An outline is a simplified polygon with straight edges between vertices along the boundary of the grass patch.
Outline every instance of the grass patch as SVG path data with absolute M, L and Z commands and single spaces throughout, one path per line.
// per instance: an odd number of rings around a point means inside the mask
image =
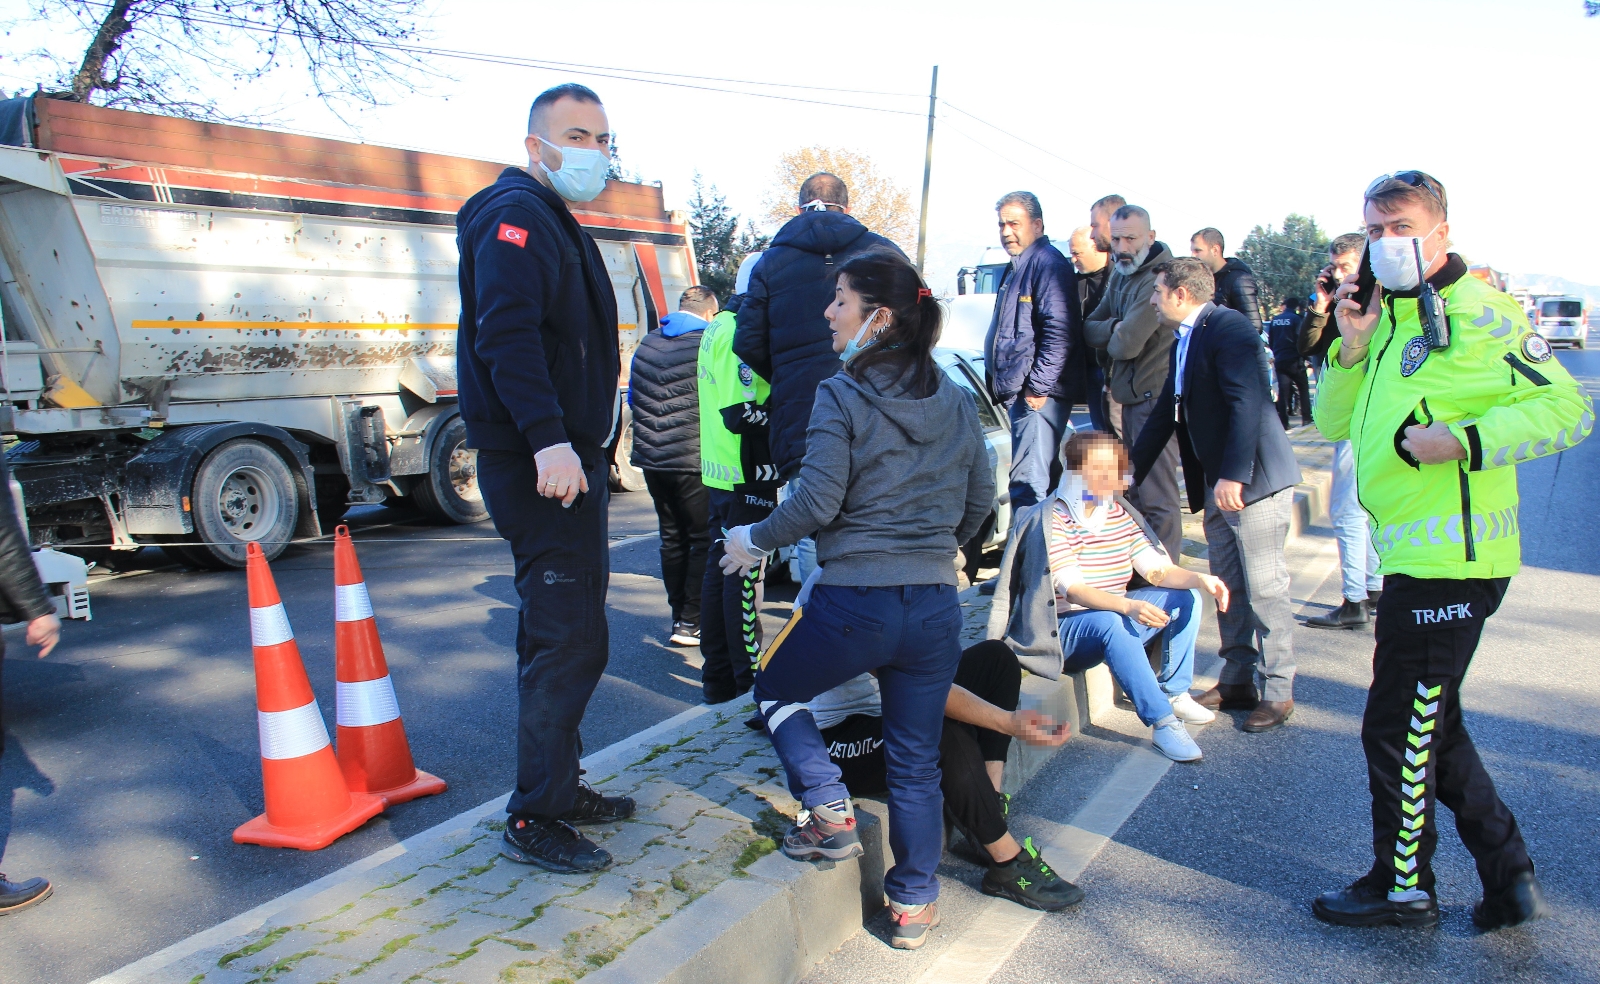
M 495 860 L 491 859 L 490 861 L 480 866 L 472 867 L 467 870 L 468 877 L 475 877 L 490 871 L 495 865 Z
M 377 956 L 359 965 L 353 970 L 351 974 L 359 974 L 388 958 L 408 945 L 422 934 L 409 934 L 390 941 L 381 947 Z
M 487 820 L 481 821 L 479 825 L 487 830 L 497 832 L 504 832 L 507 823 L 502 819 L 500 820 Z
M 671 878 L 671 887 L 676 890 L 687 895 L 693 895 L 692 887 L 679 875 L 673 874 Z
M 477 841 L 475 840 L 460 846 L 449 854 L 445 855 L 441 860 L 447 860 L 457 856 L 476 846 Z
M 601 779 L 591 785 L 599 786 L 618 778 L 619 773 L 614 773 L 602 779 Z
M 227 968 L 229 964 L 244 957 L 250 956 L 270 947 L 290 931 L 290 927 L 278 927 L 269 932 L 259 940 L 221 957 L 218 961 L 219 968 Z
M 315 955 L 318 951 L 313 949 L 300 952 L 281 959 L 263 971 L 258 981 L 269 982 L 275 980 L 277 976 L 291 971 L 296 964 L 308 957 Z
M 769 806 L 765 806 L 753 821 L 751 825 L 755 833 L 761 836 L 775 840 L 781 840 L 787 833 L 793 822 L 792 819 Z
M 771 837 L 762 837 L 748 843 L 733 864 L 733 868 L 735 872 L 741 873 L 753 863 L 776 850 L 776 843 Z
M 417 876 L 418 872 L 411 872 L 391 882 L 379 886 L 373 891 L 380 891 L 395 887 Z
M 643 758 L 635 762 L 630 768 L 649 763 L 650 762 L 671 750 L 672 746 L 666 745 L 658 745 L 653 748 L 650 753 Z

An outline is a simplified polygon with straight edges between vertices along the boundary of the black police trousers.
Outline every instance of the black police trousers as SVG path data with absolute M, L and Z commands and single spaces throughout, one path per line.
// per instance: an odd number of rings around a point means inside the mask
M 703 700 L 709 704 L 723 703 L 745 693 L 754 685 L 754 668 L 761 655 L 762 632 L 757 605 L 757 591 L 762 572 L 758 569 L 743 575 L 725 576 L 721 568 L 723 530 L 759 522 L 771 514 L 776 502 L 764 495 L 710 488 L 710 527 L 712 543 L 707 560 L 701 596 L 701 640 Z
M 1373 677 L 1362 725 L 1372 803 L 1374 864 L 1370 879 L 1390 881 L 1390 897 L 1404 901 L 1435 892 L 1431 862 L 1437 839 L 1435 810 L 1440 802 L 1452 811 L 1460 838 L 1474 858 L 1485 890 L 1490 893 L 1509 887 L 1516 875 L 1534 869 L 1516 821 L 1497 793 L 1463 724 L 1458 691 L 1480 640 L 1485 620 L 1498 608 L 1510 579 L 1427 579 L 1397 574 L 1386 575 L 1377 615 Z
M 515 567 L 515 586 L 521 603 L 515 648 L 518 658 L 517 784 L 506 805 L 508 814 L 543 819 L 558 817 L 572 807 L 578 786 L 581 751 L 580 725 L 588 703 L 608 663 L 609 643 L 605 606 L 609 577 L 607 466 L 602 456 L 584 457 L 589 491 L 571 509 L 538 494 L 537 468 L 532 455 L 482 450 L 478 453 L 478 483 L 498 533 L 511 545 Z

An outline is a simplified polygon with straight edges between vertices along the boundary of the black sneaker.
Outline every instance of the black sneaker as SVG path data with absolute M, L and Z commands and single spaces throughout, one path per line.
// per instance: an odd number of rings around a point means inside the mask
M 1305 619 L 1303 624 L 1309 627 L 1336 629 L 1354 629 L 1368 624 L 1369 620 L 1366 602 L 1344 600 L 1339 607 L 1322 615 Z
M 606 796 L 596 791 L 585 780 L 580 780 L 573 806 L 557 819 L 572 825 L 582 825 L 608 823 L 627 819 L 635 813 L 636 805 L 632 798 L 623 796 Z
M 700 629 L 699 624 L 685 621 L 679 621 L 674 623 L 673 629 L 670 638 L 670 642 L 678 646 L 691 647 L 696 647 L 700 645 Z
M 782 850 L 785 855 L 796 860 L 826 860 L 837 861 L 864 855 L 864 849 L 860 842 L 852 806 L 848 799 L 802 811 L 802 817 L 783 838 Z
M 1060 877 L 1044 862 L 1029 837 L 1024 840 L 1022 851 L 1008 863 L 991 865 L 985 875 L 981 887 L 984 894 L 1008 899 L 1026 907 L 1046 911 L 1058 911 L 1079 904 L 1085 896 L 1082 889 Z
M 36 877 L 19 883 L 8 880 L 4 874 L 0 872 L 0 915 L 8 914 L 41 903 L 52 895 L 53 887 L 47 879 Z
M 611 854 L 590 841 L 569 824 L 559 820 L 541 820 L 525 817 L 508 817 L 501 854 L 514 861 L 561 873 L 584 873 L 602 870 L 612 864 Z
M 1518 875 L 1509 888 L 1491 895 L 1487 891 L 1484 897 L 1472 910 L 1472 921 L 1477 928 L 1486 932 L 1518 925 L 1548 916 L 1549 908 L 1543 896 L 1541 886 L 1532 872 L 1526 872 Z
M 1345 889 L 1324 893 L 1314 900 L 1312 906 L 1314 915 L 1323 921 L 1342 926 L 1363 927 L 1390 925 L 1402 927 L 1434 927 L 1440 922 L 1437 901 L 1431 894 L 1420 892 L 1406 893 L 1417 897 L 1402 901 L 1390 898 L 1389 886 L 1369 877 L 1363 877 Z

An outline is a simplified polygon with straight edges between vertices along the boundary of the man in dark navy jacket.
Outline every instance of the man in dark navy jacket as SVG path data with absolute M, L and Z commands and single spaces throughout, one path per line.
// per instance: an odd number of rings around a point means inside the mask
M 619 349 L 616 303 L 604 262 L 592 238 L 580 228 L 566 203 L 590 201 L 604 190 L 612 137 L 604 108 L 592 90 L 571 83 L 546 90 L 532 104 L 526 141 L 530 166 L 509 169 L 465 204 L 457 217 L 462 311 L 457 343 L 460 406 L 470 445 L 478 450 L 478 480 L 497 530 L 511 545 L 521 606 L 517 636 L 519 711 L 516 788 L 510 796 L 503 854 L 514 860 L 564 872 L 594 871 L 609 865 L 611 856 L 575 830 L 574 824 L 609 822 L 632 815 L 632 799 L 602 796 L 580 781 L 579 725 L 609 657 L 605 601 L 609 575 L 607 455 L 618 408 Z
M 1232 603 L 1218 618 L 1224 664 L 1217 686 L 1195 700 L 1209 709 L 1251 710 L 1243 730 L 1257 733 L 1281 726 L 1293 712 L 1293 618 L 1284 548 L 1300 469 L 1271 399 L 1270 366 L 1258 332 L 1242 313 L 1212 303 L 1215 286 L 1210 269 L 1198 258 L 1182 257 L 1157 264 L 1153 302 L 1164 323 L 1177 325 L 1167 381 L 1132 450 L 1136 481 L 1144 478 L 1176 431 L 1191 511 L 1204 509 L 1209 568 L 1228 585 Z M 1258 669 L 1265 688 L 1257 691 Z
M 1059 451 L 1073 405 L 1084 400 L 1085 351 L 1073 341 L 1082 339 L 1080 303 L 1074 266 L 1045 236 L 1041 205 L 1033 193 L 1020 191 L 1005 195 L 996 205 L 1001 243 L 1013 259 L 1003 278 L 985 347 L 986 372 L 992 398 L 1008 410 L 1012 426 L 1011 501 L 1014 510 L 1043 501 L 1059 476 Z

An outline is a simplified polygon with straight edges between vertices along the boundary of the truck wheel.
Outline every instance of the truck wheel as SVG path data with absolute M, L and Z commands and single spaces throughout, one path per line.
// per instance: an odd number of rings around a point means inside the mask
M 646 486 L 643 472 L 632 464 L 631 459 L 633 444 L 632 412 L 628 405 L 624 403 L 614 455 L 610 471 L 610 485 L 613 492 L 635 492 L 644 490 Z
M 248 437 L 222 443 L 203 460 L 196 472 L 192 497 L 197 540 L 206 543 L 183 550 L 201 566 L 217 570 L 243 568 L 246 563 L 246 543 L 257 542 L 269 561 L 283 553 L 297 526 L 299 502 L 292 475 L 280 457 L 266 445 Z
M 427 474 L 417 476 L 408 498 L 425 514 L 435 520 L 459 524 L 471 524 L 489 518 L 477 477 L 477 451 L 466 446 L 467 436 L 464 422 L 458 415 L 442 428 L 435 441 Z

